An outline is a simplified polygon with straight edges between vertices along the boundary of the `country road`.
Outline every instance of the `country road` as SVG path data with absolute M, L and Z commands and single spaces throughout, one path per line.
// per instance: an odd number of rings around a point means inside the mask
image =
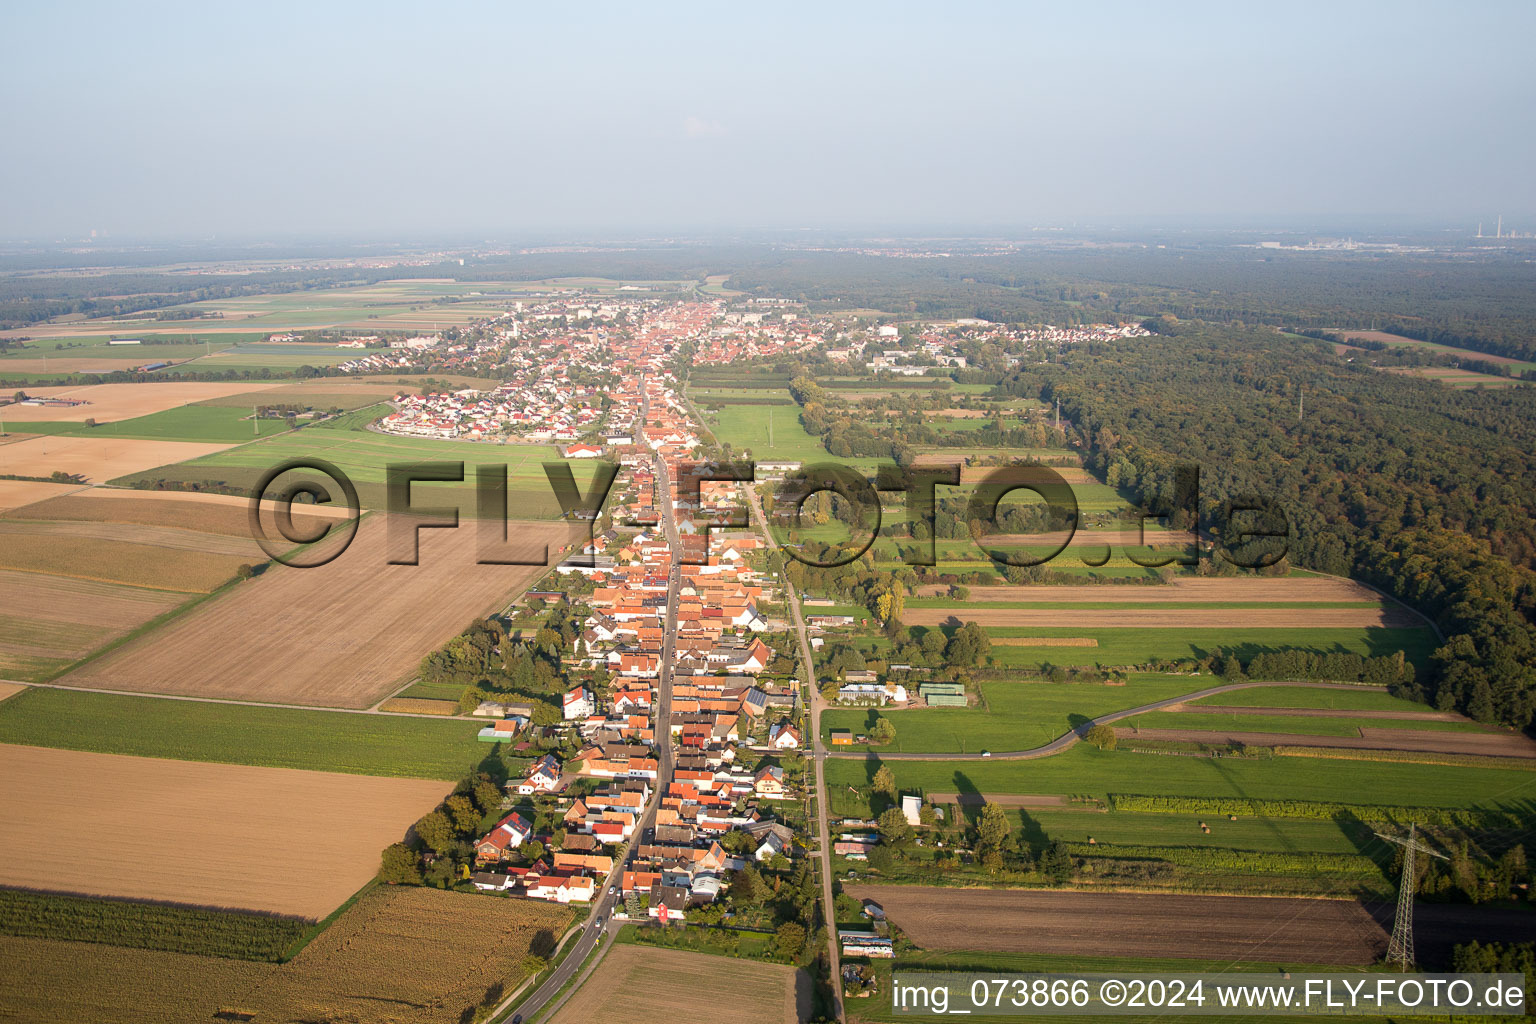
M 971 754 L 953 753 L 882 753 L 877 751 L 859 752 L 821 752 L 818 732 L 818 756 L 848 759 L 910 760 L 933 761 L 1022 760 L 1049 756 L 1062 752 L 1081 740 L 1093 725 L 1107 724 L 1140 714 L 1151 712 L 1205 697 L 1255 687 L 1278 687 L 1361 690 L 1385 693 L 1386 687 L 1372 685 L 1307 681 L 1246 681 L 1215 686 L 1147 704 L 1106 714 L 1082 723 L 1046 744 L 1025 750 L 999 753 L 993 752 Z

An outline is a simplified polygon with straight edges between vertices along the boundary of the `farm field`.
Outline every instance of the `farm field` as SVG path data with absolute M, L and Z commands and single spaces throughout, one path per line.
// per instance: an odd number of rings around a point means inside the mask
M 1111 792 L 1257 799 L 1339 801 L 1357 804 L 1399 805 L 1410 792 L 1418 805 L 1441 807 L 1499 807 L 1536 798 L 1536 772 L 1506 765 L 1458 766 L 1334 759 L 1323 757 L 1232 758 L 1170 757 L 1119 750 L 1106 752 L 1079 743 L 1058 755 L 1027 761 L 888 761 L 899 787 L 907 791 L 996 794 L 1084 794 L 1103 798 Z M 880 760 L 875 756 L 867 760 L 828 759 L 825 772 L 832 811 L 869 816 L 868 789 Z
M 447 793 L 449 785 L 440 781 L 368 778 L 361 776 L 144 758 L 27 746 L 0 745 L 0 769 L 7 781 L 0 808 L 9 826 L 0 840 L 0 885 L 273 912 L 320 920 L 376 874 L 379 852 Z M 40 854 L 61 840 L 57 808 L 63 804 L 89 822 L 96 835 L 111 835 L 111 870 L 104 871 L 92 856 L 51 857 Z M 219 808 L 234 813 L 227 828 L 209 828 L 209 819 Z
M 1301 961 L 1318 964 L 1363 966 L 1374 962 L 1385 950 L 1387 933 L 1365 908 L 1351 900 L 1309 900 L 1181 895 L 1151 895 L 851 885 L 844 888 L 856 898 L 874 898 L 917 945 L 930 948 L 1123 957 L 1167 957 L 1176 951 L 1194 959 Z
M 1465 733 L 1426 729 L 1382 728 L 1359 727 L 1354 735 L 1317 735 L 1312 731 L 1283 732 L 1238 729 L 1162 728 L 1117 728 L 1117 734 L 1148 741 L 1175 741 L 1214 744 L 1306 746 L 1316 748 L 1359 750 L 1387 750 L 1492 757 L 1536 758 L 1536 742 L 1522 735 L 1496 732 Z
M 109 488 L 74 489 L 72 493 L 38 502 L 8 513 L 5 520 L 47 521 L 54 524 L 73 523 L 131 524 L 218 535 L 250 541 L 249 502 L 245 497 L 184 492 L 146 492 Z M 326 520 L 343 516 L 346 510 L 324 505 L 309 505 L 294 513 L 295 527 L 307 530 Z M 251 545 L 250 551 L 260 550 Z
M 994 642 L 993 656 L 1001 667 L 1024 667 L 1045 664 L 1072 666 L 1143 664 L 1151 659 L 1197 660 L 1219 650 L 1235 653 L 1246 660 L 1259 653 L 1287 650 L 1305 650 L 1317 653 L 1348 652 L 1374 656 L 1387 655 L 1403 649 L 1406 659 L 1422 667 L 1439 643 L 1429 628 L 1362 627 L 1358 628 L 1196 628 L 1189 626 L 1180 628 L 1115 629 L 1020 627 L 992 627 L 987 630 Z M 1060 638 L 1075 637 L 1096 640 L 1095 646 L 1013 646 L 1008 640 L 1026 637 Z
M 199 486 L 220 485 L 248 493 L 264 472 L 291 459 L 320 458 L 334 464 L 355 482 L 363 508 L 378 509 L 386 507 L 386 469 L 389 465 L 430 461 L 464 462 L 466 479 L 462 482 L 425 482 L 411 486 L 412 501 L 419 506 L 457 504 L 465 518 L 476 514 L 475 466 L 501 464 L 508 466 L 509 506 L 524 518 L 557 517 L 561 509 L 540 464 L 561 458 L 556 449 L 541 445 L 514 445 L 408 438 L 351 430 L 325 431 L 308 428 L 227 451 L 216 449 L 205 458 L 169 460 L 118 474 L 117 485 L 154 490 L 158 482 Z M 591 478 L 591 467 L 573 467 L 577 487 L 584 489 Z
M 1536 364 L 1504 356 L 1483 353 L 1473 350 L 1457 348 L 1433 342 L 1423 341 L 1381 331 L 1340 331 L 1334 333 L 1346 343 L 1357 340 L 1379 341 L 1391 347 L 1419 348 L 1484 362 L 1509 366 L 1518 370 L 1536 369 Z
M 153 526 L 103 522 L 55 522 L 7 518 L 0 521 L 0 568 L 186 593 L 209 593 L 234 577 L 239 564 L 259 564 L 267 559 L 253 539 Z
M 617 943 L 609 950 L 591 976 L 549 1020 L 549 1024 L 630 1024 L 643 1020 L 707 1021 L 735 1024 L 760 1021 L 775 1024 L 796 1024 L 810 1017 L 809 982 L 800 970 L 787 965 L 762 963 L 696 952 Z
M 1202 698 L 1181 706 L 1192 711 L 1212 710 L 1214 706 L 1238 708 L 1304 709 L 1327 711 L 1341 710 L 1376 713 L 1424 715 L 1434 714 L 1423 704 L 1367 688 L 1349 689 L 1324 689 L 1275 686 L 1271 687 L 1255 687 Z M 1454 719 L 1461 717 L 1450 713 Z
M 0 621 L 0 678 L 33 682 L 61 669 L 104 644 L 179 606 L 189 595 L 39 573 L 0 570 L 0 608 L 7 609 Z
M 135 473 L 158 466 L 204 457 L 227 449 L 230 445 L 186 442 L 67 436 L 58 437 L 40 436 L 0 447 L 0 474 L 46 478 L 56 472 L 77 475 L 93 483 L 103 482 L 114 476 Z
M 1421 626 L 1423 620 L 1396 605 L 1364 608 L 1310 608 L 1306 607 L 1225 609 L 1188 607 L 1150 608 L 1075 609 L 1068 611 L 1019 608 L 988 608 L 967 604 L 953 608 L 911 608 L 902 617 L 910 625 L 932 626 L 968 621 L 987 627 L 1030 628 L 1063 626 L 1064 620 L 1084 629 L 1194 629 L 1227 628 L 1238 622 L 1244 629 L 1323 629 L 1413 628 Z
M 422 530 L 418 565 L 388 565 L 389 521 L 383 516 L 370 516 L 360 524 L 355 542 L 342 556 L 319 568 L 298 569 L 277 565 L 156 630 L 59 679 L 62 684 L 92 688 L 346 707 L 366 707 L 395 690 L 426 654 L 463 629 L 473 619 L 499 609 L 545 572 L 544 566 L 476 565 L 476 530 Z M 509 535 L 535 558 L 546 541 L 554 553 L 570 535 L 571 526 L 551 523 L 510 527 Z M 395 523 L 408 533 L 410 523 Z
M 0 703 L 0 743 L 16 743 L 135 756 L 391 777 L 458 780 L 495 749 L 476 740 L 477 723 L 429 718 L 248 706 L 73 690 L 34 686 Z
M 208 1021 L 221 1012 L 254 1013 L 263 1024 L 310 1024 L 315 1021 L 365 1021 L 369 1024 L 462 1024 L 494 994 L 512 990 L 525 974 L 521 961 L 531 952 L 544 956 L 571 920 L 571 911 L 555 904 L 485 897 L 420 888 L 376 888 L 366 893 L 286 965 L 30 938 L 0 937 L 0 954 L 13 969 L 0 976 L 0 999 L 10 1019 L 33 1024 L 71 1020 L 109 1020 L 123 1024 L 189 1024 Z
M 65 422 L 27 424 L 30 429 L 54 435 L 171 440 L 237 444 L 285 432 L 290 429 L 285 420 L 278 418 L 252 419 L 253 407 L 220 407 L 200 405 L 188 405 L 143 416 L 90 426 Z
M 967 603 L 1030 602 L 1041 601 L 1074 603 L 1099 602 L 1197 602 L 1209 604 L 1237 602 L 1266 604 L 1332 602 L 1377 604 L 1382 600 L 1378 594 L 1353 581 L 1319 576 L 1208 578 L 1181 576 L 1169 584 L 1056 586 L 1052 585 L 1003 585 L 971 588 Z M 936 596 L 947 592 L 947 587 L 930 585 L 916 588 L 915 596 Z
M 82 485 L 74 484 L 59 484 L 22 480 L 0 480 L 0 512 L 22 507 L 80 490 Z
M 28 396 L 81 400 L 89 404 L 66 407 L 39 405 L 12 405 L 0 407 L 0 419 L 18 424 L 30 422 L 66 422 L 83 423 L 87 419 L 105 423 L 142 417 L 190 404 L 239 394 L 258 393 L 275 386 L 254 382 L 191 382 L 123 383 L 27 388 Z

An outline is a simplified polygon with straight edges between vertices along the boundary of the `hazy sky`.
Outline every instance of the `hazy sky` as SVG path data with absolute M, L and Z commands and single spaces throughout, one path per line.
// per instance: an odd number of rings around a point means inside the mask
M 1404 220 L 1419 224 L 1536 217 L 1536 76 L 1530 74 L 1536 3 L 1198 5 L 846 4 L 810 4 L 409 4 L 7 4 L 1 12 L 4 154 L 0 161 L 0 237 L 261 235 L 354 233 L 371 237 L 469 232 L 506 237 L 525 232 L 1107 223 L 1120 219 L 1266 224 Z

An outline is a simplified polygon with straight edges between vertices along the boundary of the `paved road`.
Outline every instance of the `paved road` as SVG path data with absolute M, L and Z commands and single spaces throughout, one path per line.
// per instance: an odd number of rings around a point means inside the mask
M 1386 687 L 1308 681 L 1248 681 L 1215 686 L 1155 702 L 1107 714 L 1083 723 L 1044 745 L 1026 750 L 983 754 L 933 753 L 821 752 L 818 732 L 818 750 L 820 757 L 858 759 L 942 761 L 1021 760 L 1050 756 L 1061 752 L 1080 741 L 1091 727 L 1098 724 L 1107 724 L 1140 714 L 1156 711 L 1199 698 L 1255 687 L 1292 687 L 1325 689 L 1366 690 L 1386 693 Z
M 845 1020 L 841 978 L 840 949 L 837 940 L 836 917 L 832 886 L 832 870 L 827 793 L 824 775 L 824 760 L 828 754 L 822 745 L 820 723 L 821 698 L 817 689 L 814 663 L 797 591 L 786 578 L 781 581 L 787 596 L 796 632 L 804 681 L 807 685 L 813 760 L 817 827 L 823 908 L 828 934 L 828 953 L 830 968 L 830 987 L 834 1002 L 834 1016 L 840 1021 Z M 755 488 L 748 484 L 747 489 L 752 512 L 765 539 L 771 539 L 765 515 Z

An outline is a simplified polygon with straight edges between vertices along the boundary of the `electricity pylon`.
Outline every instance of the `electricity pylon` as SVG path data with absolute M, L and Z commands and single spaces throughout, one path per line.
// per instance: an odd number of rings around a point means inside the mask
M 1415 862 L 1415 852 L 1422 853 L 1444 860 L 1448 858 L 1419 842 L 1416 837 L 1416 825 L 1411 822 L 1407 839 L 1375 833 L 1379 838 L 1404 847 L 1403 873 L 1400 883 L 1394 926 L 1386 952 L 1387 963 L 1397 963 L 1405 973 L 1415 962 L 1413 935 L 1413 900 L 1416 883 Z

